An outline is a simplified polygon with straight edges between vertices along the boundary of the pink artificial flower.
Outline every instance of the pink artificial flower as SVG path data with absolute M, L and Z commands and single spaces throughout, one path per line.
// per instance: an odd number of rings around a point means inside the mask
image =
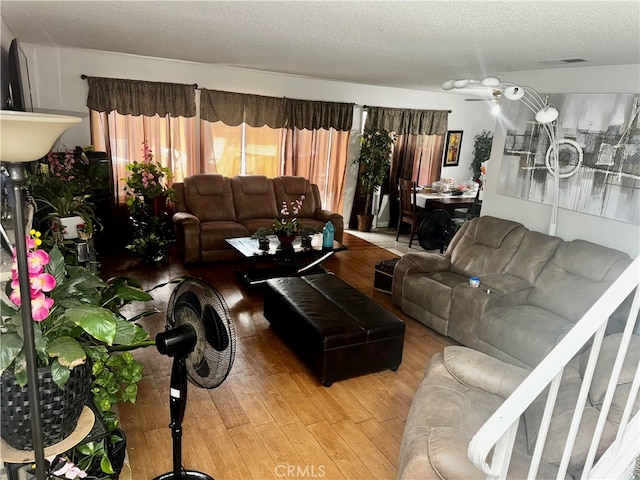
M 17 285 L 17 281 L 15 287 L 12 281 L 12 286 L 13 290 L 10 294 L 10 299 L 16 306 L 20 307 L 21 305 L 21 301 L 19 285 Z
M 70 461 L 67 461 L 62 467 L 52 473 L 57 476 L 61 476 L 63 475 L 68 479 L 72 480 L 77 478 L 77 477 L 81 478 L 85 478 L 88 474 L 82 470 Z
M 50 310 L 54 303 L 54 300 L 45 296 L 43 292 L 39 292 L 39 293 L 32 297 L 31 302 L 32 312 L 32 316 L 35 321 L 42 321 L 46 319 L 50 312 Z
M 44 266 L 50 262 L 50 257 L 48 253 L 43 250 L 36 250 L 28 254 L 28 266 L 30 275 L 36 275 L 40 274 L 43 270 Z
M 56 284 L 56 280 L 54 276 L 48 273 L 42 273 L 38 275 L 30 278 L 30 286 L 33 292 L 41 291 L 45 292 L 49 292 L 55 288 Z

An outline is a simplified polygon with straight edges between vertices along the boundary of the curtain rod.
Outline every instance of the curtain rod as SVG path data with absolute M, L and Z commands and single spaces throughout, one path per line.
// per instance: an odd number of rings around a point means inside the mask
M 365 109 L 369 108 L 369 106 L 367 105 L 363 105 L 362 108 Z M 452 113 L 452 110 L 447 110 L 448 113 Z
M 81 79 L 85 80 L 90 77 L 86 76 L 88 75 L 83 74 L 80 75 Z M 198 89 L 199 88 L 197 83 L 195 84 L 193 84 L 194 89 Z M 158 82 L 154 82 L 152 83 L 156 83 Z

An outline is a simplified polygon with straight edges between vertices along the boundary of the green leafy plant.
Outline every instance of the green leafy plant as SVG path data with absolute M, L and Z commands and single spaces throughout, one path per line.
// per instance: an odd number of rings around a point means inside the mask
M 275 234 L 274 233 L 273 229 L 268 227 L 259 227 L 251 236 L 250 238 L 253 239 L 259 239 L 257 240 L 265 239 L 271 235 Z
M 165 195 L 171 200 L 175 200 L 175 190 L 167 185 L 171 178 L 171 173 L 169 169 L 153 159 L 153 153 L 145 140 L 142 147 L 143 157 L 143 162 L 134 161 L 126 166 L 126 170 L 129 175 L 125 178 L 126 183 L 125 190 L 127 194 L 127 204 L 131 213 L 138 214 L 142 211 L 149 208 L 149 200 Z
M 39 367 L 50 366 L 54 380 L 59 386 L 63 386 L 69 378 L 70 370 L 92 358 L 97 358 L 115 349 L 132 349 L 153 344 L 145 330 L 134 322 L 148 313 L 128 319 L 118 312 L 123 305 L 133 301 L 150 301 L 152 297 L 130 281 L 105 282 L 94 273 L 83 267 L 66 265 L 62 254 L 56 244 L 49 253 L 38 249 L 34 231 L 34 238 L 29 239 L 29 254 L 41 262 L 37 275 L 37 281 L 48 284 L 45 288 L 32 295 L 35 343 Z M 18 304 L 11 305 L 2 300 L 2 321 L 0 331 L 0 373 L 8 369 L 12 370 L 19 384 L 23 386 L 27 384 L 26 363 L 23 346 L 21 310 Z M 7 282 L 6 290 L 10 299 L 17 301 L 18 275 L 14 268 L 14 280 Z
M 369 127 L 365 129 L 360 141 L 361 148 L 359 157 L 354 161 L 359 167 L 359 171 L 358 180 L 362 194 L 366 197 L 363 215 L 371 215 L 373 193 L 376 187 L 381 186 L 389 170 L 393 145 L 395 141 L 395 136 L 391 133 L 383 129 L 378 129 Z
M 470 167 L 473 173 L 473 181 L 480 181 L 482 173 L 481 168 L 483 163 L 489 160 L 491 153 L 493 138 L 493 133 L 484 129 L 483 131 L 478 134 L 474 137 L 474 142 L 473 159 Z

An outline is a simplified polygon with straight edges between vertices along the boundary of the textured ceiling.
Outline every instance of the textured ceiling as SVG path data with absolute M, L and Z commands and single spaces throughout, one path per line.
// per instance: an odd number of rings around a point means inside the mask
M 556 68 L 539 62 L 579 58 L 588 60 L 575 66 L 596 66 L 640 63 L 640 1 L 501 1 L 413 1 L 305 1 L 291 2 L 269 1 L 149 1 L 47 1 L 43 2 L 2 0 L 0 7 L 2 18 L 13 35 L 22 42 L 116 52 L 229 66 L 350 82 L 415 89 L 436 90 L 443 81 L 453 78 L 479 78 L 516 71 Z

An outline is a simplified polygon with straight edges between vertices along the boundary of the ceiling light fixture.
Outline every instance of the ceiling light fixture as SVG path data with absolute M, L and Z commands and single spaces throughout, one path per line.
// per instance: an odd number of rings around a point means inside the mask
M 547 164 L 547 169 L 554 179 L 554 196 L 548 233 L 552 236 L 556 234 L 558 221 L 559 185 L 560 177 L 558 151 L 559 147 L 557 139 L 555 122 L 559 116 L 559 112 L 556 107 L 548 102 L 548 96 L 543 96 L 531 87 L 502 82 L 497 77 L 489 76 L 480 81 L 470 79 L 445 81 L 442 85 L 442 90 L 463 89 L 471 85 L 475 87 L 484 87 L 493 91 L 497 90 L 507 99 L 511 101 L 520 101 L 534 114 L 536 122 L 540 124 L 549 138 L 550 144 L 547 154 L 547 158 L 551 157 L 552 162 Z M 499 94 L 495 100 L 499 100 Z

